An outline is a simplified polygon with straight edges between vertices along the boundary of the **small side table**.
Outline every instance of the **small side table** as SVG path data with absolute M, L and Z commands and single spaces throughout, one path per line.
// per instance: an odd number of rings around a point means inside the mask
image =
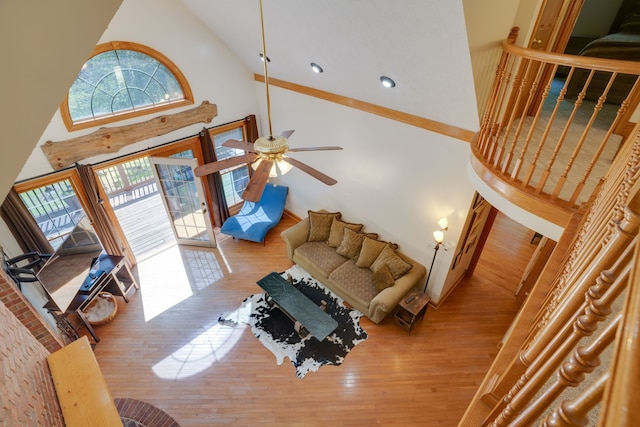
M 410 334 L 412 328 L 417 322 L 423 318 L 430 300 L 429 296 L 414 288 L 399 302 L 399 303 L 394 316 L 394 324 L 402 328 Z

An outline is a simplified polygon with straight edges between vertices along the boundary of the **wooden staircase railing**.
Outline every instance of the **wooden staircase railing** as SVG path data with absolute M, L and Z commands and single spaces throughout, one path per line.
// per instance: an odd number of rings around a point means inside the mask
M 589 200 L 623 143 L 623 134 L 640 98 L 640 63 L 553 53 L 513 46 L 518 31 L 512 31 L 510 38 L 503 43 L 503 53 L 498 65 L 491 95 L 481 122 L 481 128 L 472 143 L 472 165 L 477 174 L 495 190 L 513 203 L 560 226 L 565 226 L 572 212 L 585 201 Z
M 515 320 L 494 361 L 459 425 L 464 426 L 584 426 L 589 425 L 627 427 L 640 425 L 640 412 L 636 408 L 640 399 L 640 205 L 640 125 L 637 125 L 612 165 L 591 201 L 585 214 L 576 216 L 581 221 L 575 233 L 565 233 L 555 248 L 565 248 L 554 253 L 550 261 Z

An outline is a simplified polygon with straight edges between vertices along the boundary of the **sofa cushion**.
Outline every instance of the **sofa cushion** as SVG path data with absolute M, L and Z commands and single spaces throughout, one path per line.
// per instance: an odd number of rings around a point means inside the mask
M 309 223 L 309 233 L 307 241 L 312 242 L 326 242 L 329 236 L 333 218 L 340 218 L 341 214 L 340 212 L 331 213 L 329 212 L 322 212 L 308 211 Z
M 394 285 L 395 281 L 388 266 L 384 264 L 372 273 L 372 282 L 378 291 L 379 292 L 385 289 Z
M 382 251 L 388 244 L 387 242 L 373 239 L 365 236 L 359 255 L 355 264 L 359 267 L 369 268 L 379 255 Z
M 371 301 L 378 293 L 377 289 L 373 284 L 371 279 L 373 274 L 369 268 L 360 268 L 355 265 L 355 260 L 348 260 L 336 269 L 329 275 L 329 279 L 340 285 L 343 289 L 356 299 L 367 307 Z
M 358 232 L 362 229 L 364 225 L 362 224 L 349 223 L 341 220 L 338 218 L 334 217 L 332 223 L 330 230 L 329 236 L 327 242 L 331 247 L 337 248 L 341 243 L 343 239 L 345 229 L 349 229 Z
M 328 275 L 348 259 L 336 253 L 335 249 L 322 242 L 307 242 L 295 249 L 295 254 L 313 264 L 327 277 Z
M 365 235 L 373 239 L 377 239 L 378 235 L 375 233 L 359 233 L 345 227 L 343 235 L 343 238 L 340 244 L 336 249 L 337 253 L 348 258 L 357 259 L 358 256 L 361 250 L 363 240 L 364 240 Z
M 412 265 L 404 259 L 390 247 L 385 246 L 374 262 L 371 264 L 370 269 L 375 272 L 379 270 L 384 266 L 388 266 L 390 273 L 395 281 L 407 273 L 412 267 Z

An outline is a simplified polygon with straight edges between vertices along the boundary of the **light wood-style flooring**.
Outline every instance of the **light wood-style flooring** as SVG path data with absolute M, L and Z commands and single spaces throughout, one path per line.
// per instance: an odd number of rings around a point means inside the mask
M 300 380 L 288 360 L 278 366 L 274 357 L 247 328 L 232 330 L 220 326 L 217 321 L 220 314 L 238 307 L 244 297 L 260 291 L 255 281 L 272 271 L 283 271 L 293 264 L 286 256 L 280 232 L 293 224 L 294 220 L 285 216 L 280 224 L 268 234 L 265 245 L 219 236 L 219 250 L 174 246 L 141 262 L 135 269 L 142 288 L 131 295 L 129 305 L 120 300 L 118 314 L 112 322 L 95 328 L 102 341 L 95 347 L 95 353 L 113 397 L 138 399 L 152 404 L 166 411 L 183 426 L 235 425 L 340 426 L 404 425 L 456 426 L 497 352 L 497 347 L 517 311 L 512 285 L 497 282 L 519 276 L 529 258 L 517 251 L 499 251 L 505 244 L 494 240 L 487 244 L 481 260 L 499 265 L 501 273 L 485 279 L 480 265 L 476 275 L 462 283 L 438 309 L 429 308 L 423 321 L 413 328 L 411 336 L 394 325 L 390 317 L 377 326 L 364 317 L 361 323 L 370 338 L 354 348 L 341 366 L 324 366 Z M 501 239 L 511 244 L 524 239 L 527 250 L 531 235 L 510 220 L 500 230 Z M 496 225 L 506 220 L 499 215 Z

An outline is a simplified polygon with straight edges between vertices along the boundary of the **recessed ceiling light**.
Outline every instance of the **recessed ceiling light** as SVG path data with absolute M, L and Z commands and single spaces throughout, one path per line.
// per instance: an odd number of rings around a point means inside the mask
M 384 87 L 389 88 L 395 87 L 396 84 L 393 79 L 390 78 L 386 76 L 381 76 L 380 79 L 381 82 Z
M 312 69 L 315 73 L 321 73 L 323 72 L 323 68 L 319 65 L 313 62 L 310 65 Z
M 264 61 L 264 57 L 263 53 L 261 53 L 259 54 L 261 61 Z M 270 62 L 270 58 L 268 56 L 267 58 L 267 62 Z

